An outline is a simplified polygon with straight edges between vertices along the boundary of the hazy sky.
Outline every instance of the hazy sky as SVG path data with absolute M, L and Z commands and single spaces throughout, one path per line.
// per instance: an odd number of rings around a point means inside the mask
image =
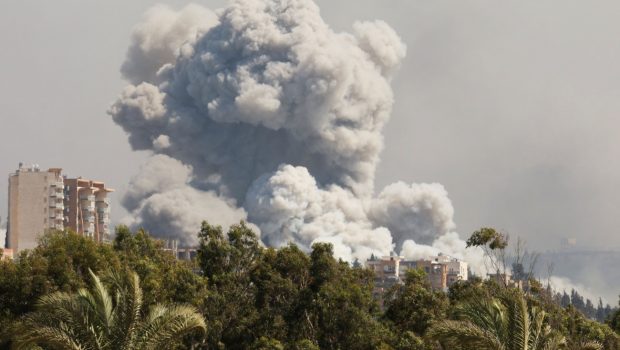
M 356 19 L 383 19 L 396 29 L 408 46 L 408 56 L 393 83 L 396 101 L 393 117 L 386 129 L 386 146 L 377 179 L 377 189 L 395 181 L 440 182 L 447 188 L 456 210 L 457 229 L 464 237 L 480 226 L 491 225 L 523 237 L 540 250 L 558 247 L 561 237 L 577 237 L 581 246 L 604 248 L 620 247 L 620 236 L 616 231 L 620 210 L 619 118 L 620 106 L 620 3 L 613 1 L 525 1 L 327 0 L 319 1 L 325 20 L 338 30 L 348 30 Z M 162 1 L 134 0 L 130 1 L 60 0 L 52 1 L 8 0 L 0 2 L 0 176 L 0 215 L 6 220 L 6 177 L 21 162 L 64 168 L 67 175 L 99 178 L 118 190 L 114 197 L 112 216 L 116 221 L 126 214 L 117 202 L 146 155 L 130 151 L 125 135 L 105 112 L 124 86 L 119 73 L 133 27 L 147 8 Z M 225 1 L 198 1 L 214 9 L 222 6 Z M 178 8 L 185 1 L 164 1 Z

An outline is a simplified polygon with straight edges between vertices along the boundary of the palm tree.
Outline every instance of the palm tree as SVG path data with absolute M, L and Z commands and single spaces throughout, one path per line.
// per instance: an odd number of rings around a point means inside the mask
M 444 349 L 457 350 L 468 350 L 472 349 L 485 350 L 552 350 L 564 348 L 566 342 L 563 336 L 553 330 L 545 323 L 546 313 L 536 307 L 529 307 L 522 293 L 517 291 L 507 292 L 501 298 L 481 299 L 474 300 L 457 308 L 457 320 L 447 320 L 437 323 L 429 329 L 428 337 L 439 342 Z M 599 343 L 590 343 L 582 349 L 602 349 Z
M 126 274 L 110 273 L 112 289 L 108 290 L 97 276 L 89 270 L 92 281 L 90 289 L 82 289 L 73 294 L 59 292 L 43 297 L 38 301 L 35 311 L 24 316 L 14 330 L 14 348 L 19 349 L 35 349 L 40 346 L 46 349 L 97 350 L 141 350 L 170 349 L 185 335 L 195 332 L 206 332 L 205 320 L 193 307 L 184 305 L 156 305 L 150 309 L 148 313 L 143 313 L 142 294 L 139 277 L 133 272 Z

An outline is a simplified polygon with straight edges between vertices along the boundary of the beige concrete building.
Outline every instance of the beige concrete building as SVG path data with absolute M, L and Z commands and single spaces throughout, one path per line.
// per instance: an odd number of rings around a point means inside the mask
M 65 210 L 65 227 L 83 235 L 90 237 L 99 242 L 110 240 L 110 206 L 107 194 L 115 190 L 106 187 L 103 182 L 96 181 L 80 178 L 68 179 L 64 179 L 65 191 L 65 198 L 64 202 Z
M 68 179 L 62 176 L 60 168 L 53 168 L 43 171 L 37 166 L 25 167 L 21 164 L 15 173 L 9 175 L 9 213 L 5 246 L 16 256 L 22 250 L 36 247 L 38 237 L 50 229 L 63 230 L 67 228 L 84 235 L 90 237 L 99 242 L 109 240 L 110 236 L 110 207 L 107 194 L 114 191 L 106 187 L 104 183 L 80 178 Z
M 447 278 L 447 272 L 448 270 L 446 265 L 442 263 L 430 260 L 419 260 L 416 264 L 418 268 L 423 270 L 426 274 L 431 286 L 432 290 L 437 290 L 446 291 L 448 287 Z
M 466 281 L 468 278 L 468 263 L 447 255 L 439 255 L 437 256 L 431 257 L 431 261 L 445 265 L 447 270 L 446 285 L 448 287 L 457 282 L 462 280 Z
M 60 168 L 52 168 L 43 171 L 36 165 L 25 167 L 21 164 L 16 172 L 9 175 L 9 189 L 8 193 L 9 209 L 6 240 L 6 248 L 12 249 L 13 253 L 17 254 L 22 250 L 36 247 L 38 237 L 49 229 L 64 229 L 63 203 L 64 195 L 63 179 Z
M 386 291 L 396 284 L 404 283 L 408 269 L 420 269 L 424 271 L 432 289 L 435 290 L 447 291 L 450 286 L 458 281 L 467 280 L 468 276 L 468 267 L 467 263 L 458 259 L 445 255 L 441 255 L 419 260 L 407 260 L 401 256 L 392 255 L 379 258 L 374 256 L 367 260 L 366 265 L 373 270 L 375 275 L 374 284 L 373 296 L 379 303 L 381 307 L 383 304 L 383 296 Z

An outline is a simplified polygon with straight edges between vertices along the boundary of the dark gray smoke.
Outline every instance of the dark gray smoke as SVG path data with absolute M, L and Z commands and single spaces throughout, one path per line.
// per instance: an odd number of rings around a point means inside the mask
M 392 184 L 374 198 L 374 175 L 383 145 L 382 129 L 392 113 L 393 95 L 389 84 L 407 50 L 396 33 L 385 22 L 355 22 L 352 33 L 336 33 L 322 20 L 318 7 L 310 0 L 235 0 L 220 12 L 216 24 L 208 10 L 200 10 L 203 15 L 186 22 L 187 8 L 174 14 L 168 9 L 151 11 L 137 28 L 123 68 L 127 80 L 131 82 L 109 111 L 113 118 L 128 134 L 130 143 L 135 150 L 149 150 L 156 154 L 133 181 L 123 203 L 133 216 L 132 224 L 146 226 L 156 234 L 177 237 L 190 244 L 202 218 L 224 224 L 245 217 L 260 228 L 262 241 L 276 247 L 292 241 L 306 248 L 316 241 L 333 242 L 337 255 L 348 260 L 367 257 L 371 254 L 389 254 L 394 248 L 412 258 L 441 251 L 463 257 L 465 253 L 464 243 L 454 231 L 453 208 L 444 188 L 437 184 Z M 169 33 L 160 28 L 182 28 Z

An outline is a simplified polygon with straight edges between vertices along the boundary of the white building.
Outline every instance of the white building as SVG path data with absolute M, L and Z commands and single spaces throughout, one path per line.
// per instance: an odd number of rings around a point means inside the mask
M 447 285 L 450 286 L 454 283 L 461 280 L 466 281 L 468 278 L 468 266 L 467 262 L 462 261 L 456 258 L 446 255 L 439 254 L 441 255 L 435 256 L 430 258 L 431 261 L 445 265 L 447 268 Z

